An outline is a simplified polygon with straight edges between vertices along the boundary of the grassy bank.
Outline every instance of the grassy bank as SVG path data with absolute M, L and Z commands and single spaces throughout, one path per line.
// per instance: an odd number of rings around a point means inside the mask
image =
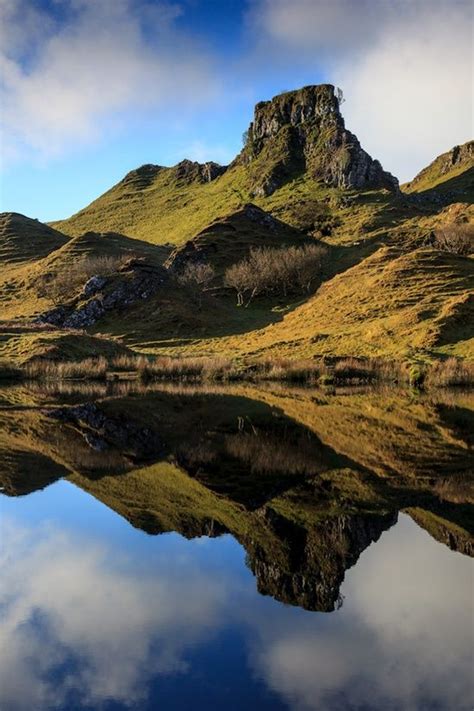
M 422 364 L 405 363 L 378 359 L 347 358 L 333 359 L 287 359 L 272 357 L 253 362 L 214 357 L 149 357 L 141 355 L 121 355 L 110 358 L 102 356 L 64 362 L 50 359 L 36 359 L 20 366 L 11 366 L 7 363 L 0 363 L 0 377 L 34 380 L 78 380 L 83 381 L 138 380 L 145 383 L 156 381 L 183 382 L 234 382 L 238 381 L 261 382 L 265 381 L 312 385 L 355 385 L 377 383 L 388 383 L 424 387 L 468 387 L 474 385 L 474 364 L 452 357 L 446 360 Z

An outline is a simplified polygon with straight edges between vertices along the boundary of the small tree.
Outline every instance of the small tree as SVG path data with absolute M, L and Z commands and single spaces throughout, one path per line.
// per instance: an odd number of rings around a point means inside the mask
M 216 274 L 213 268 L 209 263 L 203 262 L 191 262 L 186 265 L 182 272 L 178 275 L 177 279 L 180 284 L 191 288 L 196 293 L 199 307 L 200 309 L 202 306 L 202 295 Z

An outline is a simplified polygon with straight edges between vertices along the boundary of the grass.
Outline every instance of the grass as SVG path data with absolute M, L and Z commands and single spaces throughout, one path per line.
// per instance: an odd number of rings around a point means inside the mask
M 66 361 L 44 357 L 35 357 L 21 364 L 13 365 L 6 361 L 0 364 L 0 376 L 4 378 L 17 378 L 52 381 L 73 380 L 91 381 L 98 380 L 139 380 L 145 383 L 160 381 L 169 382 L 195 382 L 199 383 L 244 381 L 251 382 L 277 382 L 295 384 L 327 386 L 358 385 L 382 383 L 408 385 L 417 388 L 427 387 L 431 388 L 460 386 L 469 387 L 474 385 L 474 365 L 451 357 L 446 361 L 420 365 L 386 360 L 379 358 L 288 359 L 277 357 L 268 357 L 257 361 L 247 360 L 235 360 L 222 357 L 173 357 L 169 356 L 149 357 L 128 353 L 102 355 Z
M 474 287 L 473 263 L 470 259 L 426 249 L 403 253 L 394 247 L 379 249 L 375 254 L 323 284 L 316 294 L 306 302 L 284 315 L 282 321 L 258 331 L 212 343 L 221 352 L 236 351 L 247 357 L 257 358 L 269 354 L 297 358 L 327 355 L 343 357 L 348 355 L 371 357 L 393 356 L 401 359 L 447 353 L 454 355 L 473 357 L 472 338 L 472 326 L 467 314 L 472 308 L 466 296 Z M 458 344 L 457 353 L 453 351 L 453 344 Z
M 473 142 L 469 141 L 461 146 L 456 157 L 454 155 L 455 148 L 439 156 L 425 168 L 410 182 L 403 186 L 404 191 L 408 193 L 417 193 L 429 198 L 436 194 L 437 198 L 442 198 L 444 193 L 457 193 L 461 202 L 463 194 L 469 195 L 472 191 L 474 169 L 472 164 L 474 152 Z
M 58 249 L 67 242 L 68 237 L 36 220 L 24 216 L 17 213 L 0 213 L 0 264 L 3 270 L 7 265 L 24 264 L 43 257 Z
M 127 348 L 109 339 L 93 336 L 83 332 L 62 330 L 36 324 L 16 322 L 0 322 L 0 361 L 5 368 L 21 369 L 28 363 L 35 360 L 46 360 L 57 364 L 69 361 L 77 361 L 89 358 L 111 358 L 118 355 L 127 353 Z
M 465 387 L 474 384 L 474 363 L 462 361 L 452 357 L 444 361 L 440 361 L 435 363 L 428 369 L 425 380 L 427 385 L 433 387 Z

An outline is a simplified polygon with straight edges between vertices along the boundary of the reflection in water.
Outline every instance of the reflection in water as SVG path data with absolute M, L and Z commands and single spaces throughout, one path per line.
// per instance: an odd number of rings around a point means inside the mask
M 469 709 L 472 705 L 469 672 L 473 642 L 468 620 L 472 582 L 473 525 L 472 398 L 463 394 L 435 400 L 391 391 L 325 395 L 320 392 L 238 388 L 224 390 L 141 393 L 57 394 L 13 388 L 0 393 L 0 480 L 6 496 L 2 501 L 2 645 L 0 701 L 1 709 L 68 709 L 123 708 L 216 708 L 375 709 Z

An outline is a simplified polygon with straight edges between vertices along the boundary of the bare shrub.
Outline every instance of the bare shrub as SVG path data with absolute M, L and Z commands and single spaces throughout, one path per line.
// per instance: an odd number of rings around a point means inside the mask
M 237 305 L 243 305 L 246 297 L 248 305 L 257 295 L 281 295 L 285 296 L 289 293 L 300 292 L 309 292 L 314 284 L 321 276 L 325 253 L 325 248 L 315 244 L 277 248 L 253 248 L 247 257 L 227 269 L 224 281 L 226 286 L 235 290 L 237 294 Z
M 208 287 L 215 275 L 214 268 L 209 263 L 203 262 L 192 262 L 187 264 L 183 271 L 177 276 L 177 280 L 180 284 L 188 287 L 192 289 L 196 295 L 199 308 L 202 306 L 202 294 Z
M 261 474 L 308 475 L 314 474 L 320 470 L 322 447 L 316 439 L 311 437 L 306 433 L 295 432 L 287 429 L 271 431 L 260 430 L 255 428 L 250 432 L 241 432 L 226 437 L 225 442 L 226 449 L 229 454 L 245 463 L 251 472 Z
M 463 256 L 467 256 L 474 253 L 474 225 L 465 223 L 461 224 L 452 223 L 443 226 L 437 229 L 434 234 L 433 246 L 441 250 Z

